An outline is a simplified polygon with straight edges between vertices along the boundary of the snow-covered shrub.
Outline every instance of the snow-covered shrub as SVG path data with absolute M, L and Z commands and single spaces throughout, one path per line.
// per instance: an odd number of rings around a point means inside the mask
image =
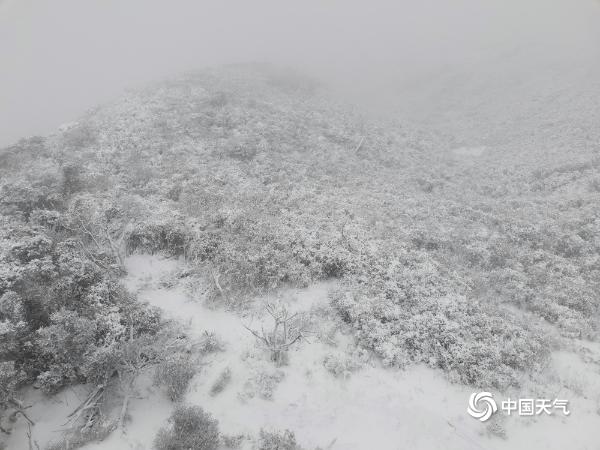
M 78 123 L 64 132 L 62 137 L 65 145 L 69 147 L 72 150 L 81 150 L 87 147 L 93 146 L 97 141 L 97 130 L 93 129 L 90 124 L 82 123 Z
M 15 368 L 13 362 L 3 361 L 5 362 L 0 362 L 0 410 L 8 405 L 6 404 L 16 396 L 19 383 L 23 377 Z
M 208 100 L 208 104 L 212 107 L 215 108 L 222 108 L 226 106 L 228 102 L 228 95 L 225 91 L 218 90 L 218 91 L 211 93 L 211 94 Z
M 85 238 L 70 225 L 78 220 L 68 211 L 48 211 L 32 215 L 32 222 L 25 223 L 18 219 L 0 231 L 3 243 L 8 243 L 0 255 L 0 317 L 2 340 L 6 339 L 1 348 L 2 358 L 9 361 L 39 387 L 48 392 L 53 392 L 71 382 L 106 383 L 126 359 L 125 348 L 150 335 L 154 335 L 160 327 L 160 317 L 156 309 L 140 303 L 117 280 L 118 273 L 100 242 L 92 243 L 94 236 Z M 44 217 L 52 220 L 37 220 Z M 90 231 L 85 223 L 82 227 Z
M 246 435 L 242 434 L 235 435 L 221 435 L 221 440 L 225 448 L 234 450 L 240 448 L 244 440 L 248 439 Z
M 261 428 L 257 444 L 256 450 L 302 450 L 302 447 L 299 446 L 296 441 L 295 435 L 291 430 L 279 431 L 268 431 Z
M 168 421 L 169 425 L 160 429 L 154 441 L 154 450 L 216 450 L 219 448 L 220 438 L 218 423 L 213 417 L 198 406 L 178 405 L 175 409 Z
M 366 352 L 358 350 L 352 353 L 343 353 L 339 352 L 335 353 L 328 353 L 323 360 L 323 365 L 327 371 L 336 377 L 348 377 L 353 372 L 361 368 L 368 359 L 368 354 Z
M 63 194 L 67 197 L 72 195 L 77 192 L 82 190 L 85 184 L 83 175 L 84 169 L 80 162 L 70 162 L 62 165 L 62 176 L 63 174 L 62 186 Z
M 486 432 L 488 435 L 497 437 L 503 439 L 507 439 L 507 433 L 505 424 L 506 420 L 506 416 L 499 414 L 494 414 L 491 418 L 486 425 Z
M 231 370 L 227 367 L 221 372 L 211 387 L 210 392 L 210 396 L 216 396 L 224 390 L 231 380 Z
M 54 161 L 46 159 L 40 159 L 30 165 L 19 173 L 19 177 L 11 181 L 3 183 L 0 189 L 0 206 L 4 214 L 11 215 L 19 213 L 27 220 L 35 209 L 61 209 L 65 204 L 62 189 L 62 175 L 59 165 Z
M 389 260 L 381 258 L 369 266 L 364 276 L 347 280 L 344 286 L 333 295 L 333 302 L 345 320 L 353 326 L 360 340 L 375 351 L 387 365 L 403 366 L 412 362 L 422 362 L 445 370 L 453 380 L 472 385 L 502 387 L 518 383 L 521 373 L 540 364 L 548 354 L 547 345 L 539 332 L 512 314 L 499 308 L 453 292 L 460 291 L 460 286 L 450 276 L 442 277 L 437 266 L 426 259 L 422 253 L 414 252 Z
M 221 352 L 225 350 L 225 343 L 216 333 L 212 332 L 205 331 L 199 345 L 198 349 L 201 354 L 208 354 L 217 352 Z
M 44 372 L 37 378 L 38 386 L 46 392 L 54 392 L 65 384 L 71 382 L 84 380 L 81 370 L 88 355 L 93 351 L 96 340 L 97 329 L 94 321 L 80 316 L 74 312 L 63 309 L 51 315 L 49 326 L 43 328 L 38 331 L 38 345 L 41 353 L 50 359 L 52 363 L 49 370 Z
M 26 264 L 34 260 L 42 258 L 50 252 L 53 244 L 50 238 L 42 234 L 38 234 L 28 239 L 24 239 L 12 245 L 10 252 L 10 257 L 14 258 L 22 264 Z
M 126 247 L 128 255 L 135 252 L 147 252 L 153 254 L 157 252 L 162 251 L 172 255 L 180 255 L 184 253 L 187 244 L 190 238 L 189 232 L 179 218 L 165 217 L 167 218 L 159 219 L 141 223 L 134 227 L 126 236 Z
M 190 382 L 198 370 L 197 366 L 193 360 L 189 355 L 176 354 L 169 356 L 156 367 L 154 377 L 155 383 L 166 388 L 167 395 L 173 401 L 178 401 L 183 398 L 188 388 Z
M 264 206 L 255 204 L 250 203 L 231 210 L 217 210 L 213 216 L 208 215 L 210 221 L 208 225 L 203 225 L 204 231 L 196 231 L 191 239 L 186 252 L 186 257 L 192 262 L 208 266 L 206 283 L 212 287 L 214 298 L 226 297 L 229 302 L 246 298 L 248 294 L 262 292 L 286 285 L 306 286 L 315 280 L 338 277 L 353 271 L 356 265 L 355 256 L 344 244 L 337 229 L 316 239 L 309 230 L 286 221 L 272 219 L 271 214 Z
M 266 368 L 268 369 L 259 370 L 245 382 L 242 392 L 238 393 L 238 397 L 243 401 L 253 398 L 258 395 L 261 399 L 269 400 L 273 399 L 274 392 L 277 386 L 285 377 L 285 373 L 282 370 Z
M 253 380 L 256 391 L 261 398 L 266 399 L 272 399 L 276 388 L 278 384 L 282 381 L 285 376 L 284 372 L 279 370 L 264 372 L 260 372 Z

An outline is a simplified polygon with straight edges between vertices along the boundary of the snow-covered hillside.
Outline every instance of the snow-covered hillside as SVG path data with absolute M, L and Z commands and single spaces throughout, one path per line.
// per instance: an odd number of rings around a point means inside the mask
M 257 64 L 230 66 L 182 76 L 127 95 L 93 111 L 49 137 L 26 139 L 0 152 L 0 266 L 1 330 L 0 401 L 9 449 L 54 443 L 53 450 L 78 446 L 104 448 L 195 447 L 198 429 L 211 439 L 207 449 L 236 445 L 266 449 L 277 440 L 291 448 L 530 448 L 594 448 L 593 432 L 599 422 L 598 340 L 600 329 L 600 183 L 596 131 L 590 122 L 564 116 L 557 125 L 558 144 L 551 147 L 548 132 L 497 142 L 463 142 L 431 129 L 418 129 L 397 120 L 370 120 L 351 107 L 337 103 L 319 82 L 288 70 Z M 489 390 L 498 398 L 567 398 L 572 415 L 517 417 L 498 412 L 490 422 L 481 423 L 466 413 L 470 393 Z M 579 91 L 569 91 L 559 100 L 586 105 Z

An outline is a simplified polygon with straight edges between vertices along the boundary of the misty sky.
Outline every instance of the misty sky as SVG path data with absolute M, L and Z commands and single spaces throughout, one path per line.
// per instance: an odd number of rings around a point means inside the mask
M 74 120 L 88 108 L 117 96 L 124 89 L 184 71 L 222 63 L 260 61 L 291 65 L 326 81 L 342 94 L 372 107 L 401 105 L 409 94 L 418 103 L 421 90 L 427 90 L 447 73 L 467 73 L 485 81 L 491 74 L 535 78 L 541 68 L 552 65 L 564 68 L 564 72 L 598 65 L 600 58 L 600 2 L 593 0 L 375 0 L 368 1 L 334 0 L 270 1 L 128 0 L 0 0 L 0 146 L 9 144 L 24 136 L 52 132 L 60 124 Z

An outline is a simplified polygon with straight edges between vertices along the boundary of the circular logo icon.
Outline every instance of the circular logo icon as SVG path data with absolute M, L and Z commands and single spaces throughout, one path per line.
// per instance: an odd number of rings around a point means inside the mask
M 497 405 L 490 392 L 471 393 L 467 410 L 468 414 L 482 422 L 487 421 L 498 409 Z

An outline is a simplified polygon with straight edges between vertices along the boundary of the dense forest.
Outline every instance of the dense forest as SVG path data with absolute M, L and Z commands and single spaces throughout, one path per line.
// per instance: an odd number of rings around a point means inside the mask
M 118 101 L 95 109 L 51 136 L 26 138 L 0 152 L 0 411 L 4 433 L 13 421 L 31 421 L 20 393 L 29 385 L 52 395 L 71 385 L 90 385 L 90 394 L 72 416 L 71 446 L 101 437 L 122 426 L 136 376 L 151 367 L 169 388 L 169 396 L 178 401 L 194 372 L 188 339 L 158 309 L 141 301 L 121 283 L 128 255 L 149 253 L 181 258 L 188 268 L 180 277 L 194 277 L 204 285 L 203 301 L 215 308 L 242 313 L 256 298 L 290 287 L 307 287 L 319 281 L 333 281 L 329 299 L 336 314 L 352 331 L 357 342 L 386 366 L 400 368 L 422 363 L 443 373 L 451 382 L 486 389 L 510 389 L 545 369 L 551 351 L 576 346 L 580 340 L 598 341 L 600 329 L 600 132 L 598 110 L 550 106 L 571 104 L 577 99 L 553 96 L 538 99 L 538 110 L 548 112 L 541 121 L 485 146 L 466 145 L 450 136 L 393 120 L 373 119 L 333 100 L 319 83 L 294 72 L 256 65 L 227 67 L 183 76 L 127 94 Z M 174 412 L 173 427 L 156 437 L 157 448 L 218 448 L 218 426 L 200 408 L 182 405 Z M 214 444 L 172 443 L 178 428 L 203 429 Z M 291 434 L 273 435 L 263 432 L 261 449 L 299 448 Z M 211 341 L 197 352 L 210 352 Z

